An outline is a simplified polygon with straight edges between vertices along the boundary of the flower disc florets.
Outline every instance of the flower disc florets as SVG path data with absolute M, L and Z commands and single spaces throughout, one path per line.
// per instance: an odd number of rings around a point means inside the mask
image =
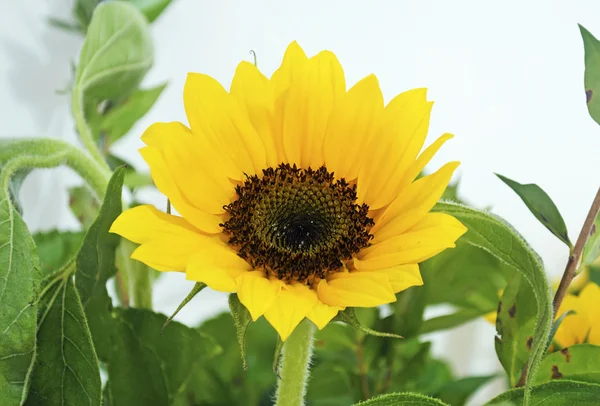
M 262 177 L 251 176 L 240 186 L 236 188 L 238 199 L 224 208 L 231 217 L 222 226 L 229 239 L 229 244 L 237 248 L 239 255 L 251 263 L 254 268 L 264 268 L 269 275 L 273 275 L 282 280 L 311 281 L 313 277 L 323 278 L 327 272 L 339 270 L 342 266 L 342 261 L 350 259 L 363 248 L 367 246 L 372 236 L 369 231 L 374 222 L 367 215 L 369 206 L 356 204 L 356 185 L 350 185 L 343 179 L 334 180 L 334 175 L 323 166 L 316 170 L 299 168 L 282 163 L 279 167 L 264 169 Z

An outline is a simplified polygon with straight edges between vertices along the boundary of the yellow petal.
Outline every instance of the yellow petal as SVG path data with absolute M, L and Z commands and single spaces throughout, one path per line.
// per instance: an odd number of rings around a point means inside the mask
M 418 264 L 407 264 L 405 265 L 400 265 L 392 268 L 382 269 L 371 271 L 381 273 L 387 275 L 394 293 L 397 293 L 414 286 L 420 286 L 424 284 L 420 273 Z
M 344 309 L 344 307 L 334 306 L 330 306 L 318 300 L 312 310 L 308 313 L 306 317 L 310 320 L 317 326 L 319 330 L 323 329 L 337 314 L 339 311 Z
M 455 241 L 467 231 L 466 227 L 452 216 L 442 213 L 427 213 L 422 220 L 409 230 L 402 234 L 373 245 L 362 250 L 354 262 L 357 269 L 362 270 L 374 270 L 391 268 L 398 265 L 419 263 L 441 252 L 447 248 L 455 247 Z
M 356 179 L 363 159 L 368 158 L 365 154 L 365 147 L 379 129 L 380 122 L 384 111 L 383 99 L 377 78 L 373 75 L 369 75 L 355 85 L 336 102 L 328 123 L 324 143 L 324 157 L 328 170 L 335 173 L 336 177 L 348 180 Z
M 299 74 L 303 69 L 308 59 L 305 53 L 296 41 L 292 41 L 289 45 L 286 50 L 281 66 L 273 73 L 271 80 L 275 93 L 275 98 L 277 98 L 289 87 L 291 83 L 297 79 Z
M 380 132 L 374 137 L 363 153 L 370 158 L 365 160 L 359 171 L 358 190 L 358 201 L 367 203 L 372 210 L 376 210 L 389 204 L 399 193 L 400 184 L 407 169 L 414 161 L 424 142 L 427 133 L 432 103 L 426 101 L 426 89 L 416 89 L 400 94 L 385 107 Z
M 405 174 L 402 182 L 401 187 L 414 181 L 414 180 L 430 161 L 437 152 L 443 145 L 447 141 L 453 138 L 453 135 L 449 133 L 446 133 L 441 136 L 429 146 L 422 152 L 414 163 L 410 166 Z
M 241 302 L 249 311 L 254 321 L 264 314 L 267 309 L 273 304 L 275 300 L 280 294 L 282 283 L 278 280 L 269 280 L 263 271 L 253 271 L 243 274 L 238 280 L 238 296 Z
M 191 225 L 183 218 L 163 213 L 148 204 L 127 210 L 120 215 L 111 226 L 110 231 L 141 245 L 133 252 L 131 257 L 144 263 L 160 271 L 184 271 L 190 256 L 197 251 L 199 246 L 210 242 L 213 238 L 202 234 Z
M 191 205 L 207 213 L 220 214 L 224 213 L 223 206 L 229 204 L 235 196 L 235 189 L 220 165 L 221 158 L 208 147 L 201 137 L 195 137 L 187 127 L 177 121 L 169 123 L 155 123 L 146 130 L 141 139 L 150 147 L 156 148 L 162 156 L 170 177 L 178 187 L 181 194 Z
M 387 275 L 375 272 L 351 272 L 344 273 L 344 277 L 339 277 L 329 280 L 324 279 L 320 281 L 317 290 L 319 299 L 324 303 L 331 306 L 350 307 L 375 307 L 387 303 L 395 302 L 396 298 Z
M 281 163 L 283 159 L 279 158 L 283 150 L 281 137 L 277 137 L 277 146 L 275 142 L 276 139 L 273 127 L 274 123 L 275 94 L 273 84 L 252 64 L 244 61 L 239 64 L 237 68 L 231 85 L 230 94 L 237 99 L 243 111 L 247 114 L 263 143 L 265 150 L 267 166 L 274 167 Z
M 283 110 L 283 144 L 287 160 L 304 168 L 310 167 L 316 169 L 324 164 L 323 149 L 323 143 L 327 124 L 335 103 L 345 93 L 345 84 L 344 73 L 341 66 L 333 53 L 324 51 L 308 60 L 303 70 L 299 72 L 284 95 L 285 99 Z
M 419 179 L 404 189 L 402 193 L 387 207 L 379 217 L 375 219 L 375 224 L 370 231 L 374 235 L 373 244 L 386 240 L 402 233 L 420 221 L 426 213 L 428 213 L 439 200 L 443 194 L 451 178 L 453 173 L 460 163 L 457 162 L 450 162 L 434 173 Z
M 195 73 L 189 73 L 184 88 L 184 103 L 186 112 L 190 125 L 195 136 L 205 138 L 217 154 L 220 159 L 227 163 L 225 168 L 238 168 L 231 171 L 226 175 L 235 180 L 243 180 L 244 174 L 253 175 L 266 168 L 266 155 L 263 143 L 247 116 L 240 107 L 236 99 L 231 95 L 214 79 L 206 75 Z
M 193 205 L 183 196 L 171 175 L 159 150 L 153 147 L 144 147 L 139 152 L 148 164 L 150 168 L 151 175 L 158 190 L 168 197 L 175 208 L 182 216 L 197 228 L 207 233 L 214 234 L 220 233 L 222 230 L 219 224 L 222 223 L 222 218 L 217 215 L 208 213 L 199 209 Z
M 563 300 L 557 314 L 559 316 L 570 310 L 574 311 L 576 313 L 568 315 L 564 318 L 555 335 L 554 339 L 563 347 L 567 347 L 576 344 L 582 344 L 590 331 L 590 324 L 585 307 L 581 305 L 579 298 L 568 293 Z
M 205 244 L 197 249 L 197 253 L 191 257 L 188 265 L 186 269 L 186 279 L 204 283 L 212 289 L 223 292 L 233 292 L 237 291 L 236 279 L 242 275 L 248 273 L 252 268 L 248 262 L 238 256 L 236 252 L 224 243 L 220 241 L 216 241 L 211 244 Z
M 590 328 L 588 339 L 588 343 L 596 345 L 600 345 L 600 287 L 596 284 L 590 281 L 579 294 L 579 299 L 581 312 L 585 311 Z
M 282 341 L 286 340 L 296 327 L 310 312 L 317 302 L 317 296 L 305 285 L 298 283 L 290 285 L 284 285 L 278 297 L 267 310 L 264 314 L 266 318 L 279 334 Z

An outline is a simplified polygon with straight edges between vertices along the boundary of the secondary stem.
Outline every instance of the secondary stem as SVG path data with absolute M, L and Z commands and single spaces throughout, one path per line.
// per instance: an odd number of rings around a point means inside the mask
M 71 104 L 73 117 L 74 117 L 76 128 L 80 138 L 85 147 L 97 163 L 106 170 L 110 171 L 110 170 L 103 156 L 94 140 L 90 129 L 85 121 L 84 112 L 82 104 L 82 92 L 78 87 L 74 87 L 72 95 L 72 100 Z
M 569 256 L 567 264 L 559 285 L 553 300 L 553 314 L 556 315 L 572 281 L 576 275 L 576 271 L 586 242 L 589 237 L 595 220 L 600 210 L 600 187 L 596 194 L 583 225 L 575 245 Z M 523 369 L 521 376 L 516 386 L 519 387 L 525 385 L 529 364 L 528 362 Z
M 281 377 L 278 385 L 276 397 L 276 406 L 302 406 L 304 403 L 304 398 L 309 372 L 309 364 L 313 349 L 313 338 L 315 327 L 310 321 L 304 319 L 296 328 L 284 344 L 280 371 Z

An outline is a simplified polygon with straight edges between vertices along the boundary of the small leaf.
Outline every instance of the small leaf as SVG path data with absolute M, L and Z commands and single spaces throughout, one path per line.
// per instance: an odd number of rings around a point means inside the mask
M 438 331 L 450 329 L 454 328 L 483 316 L 485 314 L 489 311 L 469 310 L 460 310 L 452 314 L 435 317 L 424 321 L 420 327 L 419 334 L 425 334 Z
M 108 232 L 112 224 L 121 212 L 122 208 L 121 192 L 125 169 L 121 166 L 113 174 L 109 182 L 103 203 L 96 219 L 87 232 L 76 260 L 75 283 L 83 305 L 99 359 L 105 361 L 109 358 L 111 344 L 110 334 L 114 321 L 111 315 L 112 303 L 106 287 L 107 280 L 116 274 L 115 259 L 115 252 L 120 240 L 119 236 Z
M 82 232 L 66 231 L 53 230 L 48 232 L 34 234 L 33 238 L 36 244 L 40 259 L 42 272 L 43 275 L 47 275 L 67 264 L 70 260 L 74 258 L 82 243 L 84 235 Z
M 71 211 L 81 225 L 83 229 L 88 229 L 96 218 L 100 206 L 90 189 L 86 186 L 78 186 L 68 189 L 69 195 L 69 204 Z
M 596 261 L 600 256 L 600 213 L 596 217 L 593 225 L 590 232 L 583 249 L 581 259 L 581 267 L 591 267 Z M 579 269 L 578 273 L 582 271 Z
M 579 26 L 584 45 L 585 57 L 584 61 L 585 65 L 584 83 L 587 105 L 590 116 L 600 125 L 600 43 L 587 29 L 580 25 Z
M 96 139 L 103 139 L 105 149 L 127 134 L 134 124 L 148 112 L 166 87 L 165 83 L 156 87 L 149 89 L 137 89 L 119 104 L 113 107 L 104 115 L 92 112 L 88 116 L 89 124 L 93 134 Z
M 201 291 L 208 285 L 200 282 L 196 282 L 194 286 L 190 292 L 177 308 L 173 314 L 169 317 L 167 319 L 161 329 L 161 334 L 163 333 L 165 328 L 179 312 L 190 301 Z
M 486 250 L 508 266 L 519 272 L 530 286 L 536 303 L 536 311 L 537 321 L 534 332 L 527 377 L 530 378 L 535 375 L 538 365 L 545 353 L 548 335 L 551 328 L 553 316 L 551 292 L 541 260 L 537 254 L 511 226 L 499 217 L 462 206 L 448 203 L 438 203 L 432 211 L 442 212 L 452 215 L 464 224 L 470 230 L 461 239 L 465 242 Z M 527 379 L 524 403 L 528 404 L 530 379 Z
M 566 379 L 576 381 L 600 384 L 600 346 L 588 344 L 577 344 L 552 353 L 545 357 L 541 364 L 537 374 L 534 380 L 534 384 L 540 384 L 558 379 Z
M 364 326 L 358 319 L 356 316 L 354 308 L 347 308 L 344 310 L 339 312 L 333 320 L 336 321 L 341 321 L 366 334 L 380 337 L 403 338 L 402 336 L 393 333 L 383 332 L 376 331 Z
M 536 306 L 535 299 L 531 292 L 531 288 L 520 274 L 515 274 L 505 289 L 500 302 L 498 315 L 496 323 L 497 335 L 495 339 L 495 347 L 497 355 L 508 376 L 510 386 L 514 387 L 519 380 L 524 366 L 528 359 L 532 348 L 536 313 Z
M 101 406 L 101 392 L 102 388 L 98 363 L 92 340 L 80 300 L 71 277 L 69 277 L 57 285 L 55 289 L 47 294 L 49 298 L 41 315 L 37 334 L 38 344 L 36 363 L 32 378 L 30 392 L 25 405 L 55 404 L 90 405 Z
M 467 401 L 474 393 L 491 380 L 497 376 L 495 375 L 489 375 L 487 376 L 477 376 L 464 378 L 450 382 L 443 387 L 436 397 L 450 405 L 455 406 L 461 406 L 465 405 Z
M 14 206 L 9 194 L 10 181 L 13 174 L 8 164 L 0 174 L 0 394 L 3 405 L 21 405 L 26 397 L 29 384 L 31 368 L 34 361 L 36 349 L 37 310 L 36 298 L 38 293 L 40 277 L 40 267 L 34 243 L 25 223 Z
M 559 380 L 546 383 L 532 388 L 531 395 L 531 401 L 533 405 L 546 406 L 563 406 L 567 405 L 582 406 L 597 406 L 600 398 L 600 385 L 566 380 Z M 522 404 L 524 399 L 524 388 L 518 388 L 506 392 L 488 402 L 485 406 L 518 406 Z
M 251 315 L 244 305 L 239 300 L 237 294 L 231 294 L 229 297 L 229 305 L 236 329 L 236 334 L 241 355 L 244 370 L 247 370 L 246 349 L 246 336 L 247 330 L 252 321 Z
M 566 225 L 558 209 L 552 200 L 545 191 L 535 184 L 521 184 L 499 174 L 495 175 L 511 188 L 522 200 L 536 218 L 553 234 L 567 245 L 571 250 L 572 244 L 569 238 Z
M 123 1 L 112 1 L 101 3 L 95 7 L 81 52 L 76 72 L 73 98 L 85 107 L 86 117 L 100 103 L 106 101 L 116 102 L 130 95 L 139 85 L 145 75 L 152 65 L 154 57 L 151 37 L 147 21 L 137 8 Z
M 356 406 L 396 406 L 400 405 L 423 406 L 448 406 L 447 404 L 437 399 L 415 393 L 393 393 L 372 398 L 366 401 L 356 404 Z

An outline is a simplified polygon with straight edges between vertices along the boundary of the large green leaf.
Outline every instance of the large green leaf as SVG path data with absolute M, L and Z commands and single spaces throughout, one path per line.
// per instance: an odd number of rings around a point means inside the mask
M 437 399 L 414 393 L 393 393 L 366 400 L 355 405 L 366 406 L 396 406 L 400 405 L 423 406 L 448 406 L 444 403 Z
M 125 170 L 122 166 L 116 170 L 111 178 L 98 216 L 88 231 L 76 259 L 75 281 L 87 318 L 98 356 L 102 360 L 106 360 L 110 353 L 110 333 L 114 320 L 110 313 L 112 303 L 106 288 L 106 281 L 116 273 L 115 262 L 115 252 L 120 240 L 119 236 L 108 232 L 112 224 L 121 212 L 122 208 L 121 194 Z
M 534 383 L 539 384 L 556 379 L 566 379 L 600 384 L 600 346 L 588 344 L 578 344 L 563 349 L 546 356 L 540 365 L 537 375 L 535 376 Z
M 496 324 L 497 332 L 495 339 L 495 347 L 497 355 L 508 376 L 511 388 L 515 386 L 519 380 L 524 366 L 530 355 L 536 319 L 536 303 L 530 287 L 520 274 L 515 274 L 509 283 L 501 298 Z
M 532 388 L 531 395 L 531 404 L 537 406 L 563 406 L 567 405 L 580 406 L 597 406 L 600 398 L 600 385 L 566 380 L 559 380 L 546 383 Z M 524 389 L 520 388 L 511 390 L 500 395 L 486 404 L 486 406 L 519 406 L 523 403 L 524 397 Z
M 160 331 L 167 319 L 166 316 L 143 309 L 115 309 L 113 314 L 116 321 L 112 337 L 111 359 L 108 364 L 108 371 L 110 387 L 110 397 L 114 406 L 126 406 L 171 405 L 179 394 L 186 392 L 190 375 L 197 364 L 201 365 L 220 352 L 220 348 L 212 338 L 182 324 L 173 321 L 161 336 Z
M 55 289 L 46 294 L 41 305 L 40 318 L 37 337 L 38 341 L 38 353 L 32 379 L 30 391 L 26 404 L 32 406 L 45 404 L 50 405 L 101 405 L 101 393 L 102 389 L 98 362 L 80 299 L 71 277 L 68 277 L 57 284 Z
M 67 264 L 70 260 L 74 258 L 80 247 L 84 236 L 83 232 L 75 231 L 66 231 L 52 230 L 52 231 L 34 234 L 33 236 L 40 258 L 42 273 L 46 275 L 58 269 Z
M 101 139 L 105 149 L 111 145 L 127 133 L 137 121 L 147 113 L 156 101 L 166 86 L 166 83 L 147 90 L 139 89 L 135 91 L 128 97 L 119 104 L 111 108 L 105 115 L 99 114 L 93 114 L 88 118 L 90 127 L 95 138 Z
M 462 206 L 448 203 L 439 203 L 435 206 L 434 211 L 450 214 L 459 220 L 468 228 L 468 232 L 462 237 L 464 241 L 488 251 L 504 263 L 520 273 L 530 286 L 536 302 L 537 316 L 537 322 L 534 333 L 527 377 L 535 376 L 537 369 L 546 349 L 547 338 L 551 328 L 553 316 L 551 293 L 542 263 L 538 255 L 511 226 L 499 217 Z M 525 391 L 525 404 L 528 404 L 528 392 Z M 527 379 L 526 389 L 529 389 L 530 379 Z
M 536 218 L 553 234 L 571 248 L 572 244 L 569 238 L 566 225 L 558 209 L 548 194 L 536 184 L 522 184 L 496 173 L 499 178 L 515 192 L 522 200 Z
M 600 125 L 600 43 L 587 29 L 580 25 L 579 26 L 584 45 L 585 57 L 585 67 L 584 82 L 587 106 L 590 116 Z
M 36 353 L 37 299 L 40 277 L 40 267 L 34 242 L 24 222 L 14 206 L 9 195 L 9 183 L 13 172 L 9 161 L 0 174 L 0 401 L 3 406 L 19 405 L 26 399 L 31 371 Z
M 153 63 L 153 49 L 147 21 L 137 8 L 125 2 L 119 1 L 108 1 L 100 4 L 95 8 L 80 55 L 76 73 L 73 99 L 76 104 L 82 104 L 88 113 L 101 102 L 106 101 L 115 102 L 126 97 L 136 89 Z
M 404 337 L 412 337 L 418 333 L 423 322 L 423 316 L 427 300 L 427 289 L 428 285 L 412 287 L 396 294 L 397 301 L 391 305 L 393 312 L 392 318 L 393 324 L 392 331 Z

